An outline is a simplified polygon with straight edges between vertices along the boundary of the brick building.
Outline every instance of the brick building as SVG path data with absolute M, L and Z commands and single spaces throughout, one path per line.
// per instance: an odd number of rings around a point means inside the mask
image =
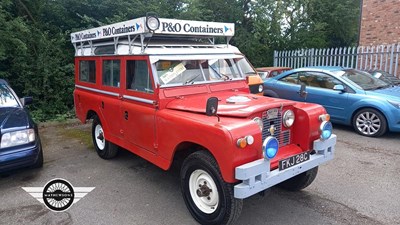
M 361 0 L 362 6 L 361 24 L 360 28 L 359 45 L 364 46 L 386 44 L 392 44 L 400 42 L 400 0 Z

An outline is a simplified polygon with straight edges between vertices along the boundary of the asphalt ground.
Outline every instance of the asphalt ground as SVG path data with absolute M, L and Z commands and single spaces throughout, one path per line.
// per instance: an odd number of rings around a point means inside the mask
M 192 218 L 185 206 L 180 190 L 179 179 L 179 169 L 175 167 L 169 171 L 164 171 L 131 153 L 123 150 L 114 160 L 104 160 L 98 157 L 91 143 L 90 136 L 90 125 L 84 125 L 74 122 L 66 124 L 45 125 L 40 128 L 40 134 L 43 142 L 45 162 L 43 168 L 19 170 L 7 175 L 0 176 L 0 224 L 151 224 L 197 224 Z M 243 210 L 237 224 L 364 224 L 400 224 L 400 134 L 389 133 L 380 138 L 367 138 L 356 134 L 348 127 L 336 125 L 334 130 L 338 137 L 335 159 L 320 167 L 316 180 L 307 188 L 302 191 L 293 193 L 284 191 L 278 188 L 271 188 L 264 197 L 257 195 L 244 200 Z M 75 187 L 94 187 L 96 188 L 65 212 L 54 212 L 49 210 L 20 187 L 42 187 L 53 178 L 62 178 L 67 180 Z

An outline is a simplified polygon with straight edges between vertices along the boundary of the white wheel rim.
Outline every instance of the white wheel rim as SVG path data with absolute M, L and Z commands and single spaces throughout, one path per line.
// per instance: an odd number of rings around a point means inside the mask
M 189 179 L 189 190 L 193 201 L 199 210 L 201 210 L 203 213 L 210 214 L 216 211 L 219 203 L 219 196 L 217 187 L 214 181 L 210 175 L 204 170 L 199 169 L 192 172 Z M 208 188 L 211 191 L 204 196 L 198 196 L 198 192 L 201 186 Z
M 95 128 L 95 138 L 96 144 L 99 150 L 104 150 L 105 146 L 105 139 L 103 130 L 101 125 L 99 124 L 97 124 Z
M 366 135 L 373 135 L 380 131 L 381 127 L 381 121 L 378 116 L 374 113 L 370 112 L 367 111 L 360 114 L 356 119 L 356 125 L 358 130 L 362 133 Z

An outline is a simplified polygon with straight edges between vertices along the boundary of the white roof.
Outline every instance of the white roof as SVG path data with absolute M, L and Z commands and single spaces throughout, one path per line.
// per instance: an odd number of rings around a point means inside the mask
M 234 36 L 234 23 L 226 23 L 214 22 L 200 21 L 182 20 L 159 18 L 160 22 L 160 28 L 154 31 L 154 35 L 165 35 L 188 36 L 216 37 L 221 36 L 226 37 L 230 37 Z M 136 35 L 151 34 L 146 25 L 146 17 L 139 18 L 113 24 L 81 31 L 77 32 L 71 34 L 71 42 L 75 44 L 80 42 L 101 40 L 109 38 L 115 38 L 125 36 Z

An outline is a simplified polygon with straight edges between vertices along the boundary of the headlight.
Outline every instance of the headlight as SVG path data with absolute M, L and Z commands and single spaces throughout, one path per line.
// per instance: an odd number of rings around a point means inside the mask
M 261 118 L 257 117 L 253 118 L 252 120 L 258 124 L 260 128 L 261 132 L 263 129 L 263 122 Z
M 400 108 L 400 102 L 393 101 L 391 100 L 387 100 L 388 102 L 397 108 Z
M 291 127 L 293 124 L 295 120 L 295 116 L 293 111 L 292 110 L 288 110 L 284 113 L 283 120 L 283 125 L 287 128 Z
M 321 139 L 324 140 L 328 139 L 332 135 L 332 131 L 333 127 L 332 128 L 332 123 L 327 121 L 325 121 L 321 123 L 320 128 L 321 135 L 320 136 Z
M 261 92 L 259 93 L 263 92 L 264 87 L 263 87 L 262 83 L 260 86 L 259 84 L 258 91 L 259 92 Z
M 160 22 L 158 18 L 154 16 L 148 16 L 146 21 L 146 25 L 149 30 L 152 31 L 157 30 L 159 27 L 160 26 Z
M 275 157 L 278 151 L 279 146 L 279 142 L 278 142 L 277 138 L 270 136 L 266 138 L 263 143 L 263 154 L 264 158 L 266 158 L 271 159 Z
M 0 148 L 5 148 L 20 145 L 26 144 L 34 141 L 35 139 L 35 134 L 34 129 L 25 129 L 27 130 L 23 130 L 12 132 L 4 133 L 2 136 L 1 140 L 1 144 Z

